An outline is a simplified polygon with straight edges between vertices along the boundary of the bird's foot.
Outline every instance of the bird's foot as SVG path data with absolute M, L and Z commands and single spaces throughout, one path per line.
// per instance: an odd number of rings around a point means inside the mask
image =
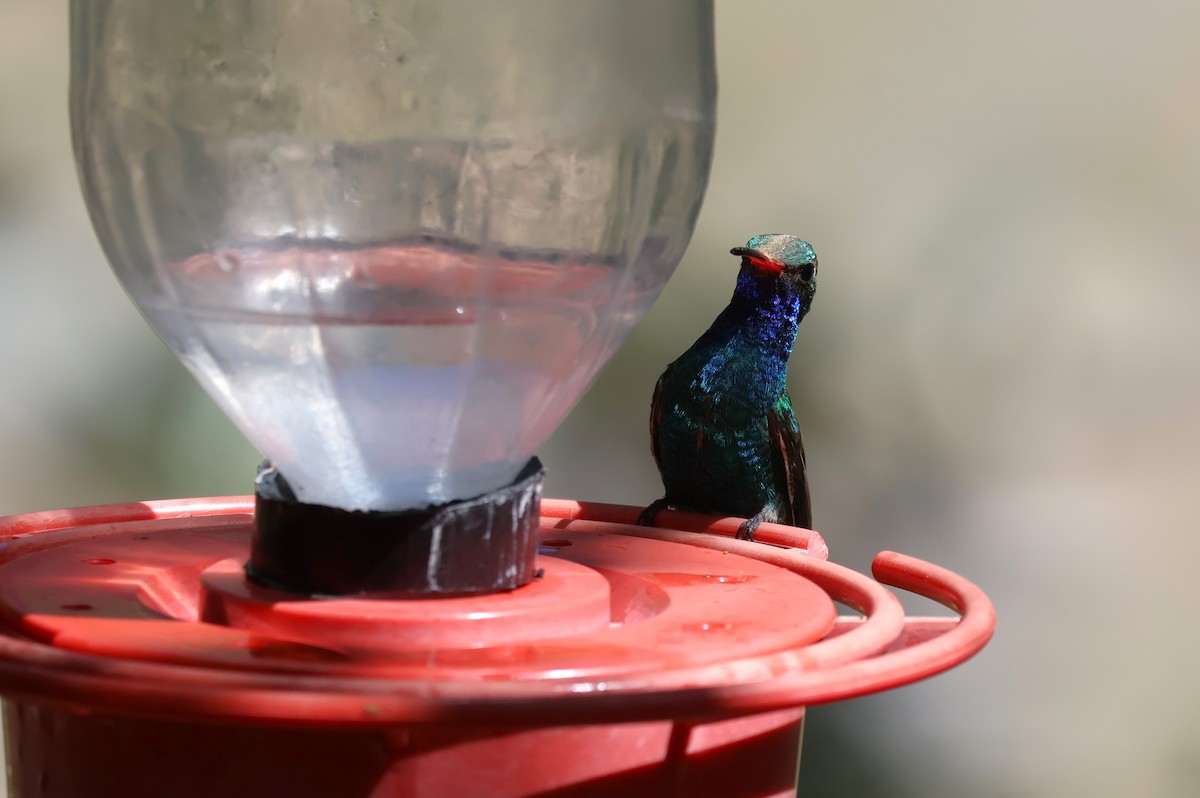
M 747 520 L 742 523 L 735 534 L 735 538 L 741 540 L 754 541 L 753 534 L 760 522 L 757 517 Z
M 753 516 L 745 521 L 740 525 L 734 538 L 750 541 L 754 541 L 754 532 L 763 521 L 772 522 L 778 521 L 778 513 L 772 506 L 768 505 Z
M 637 521 L 638 525 L 651 527 L 655 525 L 655 520 L 658 513 L 665 509 L 670 509 L 670 505 L 665 497 L 655 501 L 645 508 L 639 515 Z

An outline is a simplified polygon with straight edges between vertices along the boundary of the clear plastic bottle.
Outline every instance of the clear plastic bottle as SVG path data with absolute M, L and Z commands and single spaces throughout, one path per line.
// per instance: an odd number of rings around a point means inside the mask
M 711 156 L 715 95 L 711 3 L 691 0 L 517 0 L 497 5 L 458 0 L 296 0 L 286 3 L 222 0 L 72 0 L 72 120 L 77 161 L 93 223 L 117 275 L 155 329 L 264 455 L 272 459 L 303 501 L 356 509 L 401 509 L 474 496 L 508 483 L 558 423 L 658 295 L 686 247 L 704 190 Z

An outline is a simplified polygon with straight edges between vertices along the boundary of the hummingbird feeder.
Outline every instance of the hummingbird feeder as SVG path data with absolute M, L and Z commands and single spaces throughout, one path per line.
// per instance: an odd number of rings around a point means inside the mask
M 116 274 L 149 322 L 266 458 L 251 497 L 175 500 L 34 513 L 0 519 L 0 672 L 13 798 L 84 796 L 624 796 L 794 794 L 805 707 L 895 687 L 951 668 L 986 645 L 995 620 L 988 598 L 960 576 L 896 553 L 876 557 L 873 580 L 832 563 L 817 532 L 765 522 L 752 542 L 733 539 L 740 521 L 664 511 L 653 528 L 637 526 L 638 508 L 542 499 L 542 468 L 534 454 L 662 290 L 687 246 L 703 194 L 712 151 L 715 92 L 711 3 L 516 0 L 490 9 L 462 0 L 159 3 L 152 0 L 71 0 L 72 124 L 81 182 L 96 231 Z M 889 584 L 952 607 L 960 618 L 907 618 Z

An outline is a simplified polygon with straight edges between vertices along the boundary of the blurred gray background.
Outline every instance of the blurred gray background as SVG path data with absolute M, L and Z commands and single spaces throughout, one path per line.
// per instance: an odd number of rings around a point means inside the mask
M 801 775 L 801 792 L 816 796 L 1188 796 L 1200 793 L 1198 633 L 1191 580 L 1200 551 L 1196 530 L 1200 381 L 1196 357 L 1200 288 L 1200 4 L 1162 0 L 981 3 L 718 1 L 717 36 L 721 90 L 717 148 L 708 196 L 691 248 L 663 297 L 547 447 L 548 495 L 642 504 L 660 495 L 645 432 L 649 398 L 658 371 L 692 342 L 728 299 L 738 262 L 725 252 L 757 232 L 791 232 L 811 240 L 822 261 L 820 292 L 796 344 L 790 386 L 806 436 L 816 519 L 838 562 L 866 572 L 872 554 L 887 547 L 932 560 L 971 577 L 992 596 L 1000 613 L 996 639 L 975 661 L 927 683 L 810 712 Z M 150 332 L 112 278 L 90 230 L 74 176 L 66 110 L 67 36 L 65 3 L 0 0 L 0 513 L 161 497 L 247 493 L 257 457 Z

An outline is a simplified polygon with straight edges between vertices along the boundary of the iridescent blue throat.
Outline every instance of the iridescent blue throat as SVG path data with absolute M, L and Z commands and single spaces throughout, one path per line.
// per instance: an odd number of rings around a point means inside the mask
M 753 266 L 742 266 L 731 303 L 714 323 L 713 328 L 728 326 L 771 360 L 778 360 L 780 369 L 786 370 L 787 361 L 794 345 L 800 322 L 809 309 L 805 295 L 794 282 L 776 275 L 764 273 Z

